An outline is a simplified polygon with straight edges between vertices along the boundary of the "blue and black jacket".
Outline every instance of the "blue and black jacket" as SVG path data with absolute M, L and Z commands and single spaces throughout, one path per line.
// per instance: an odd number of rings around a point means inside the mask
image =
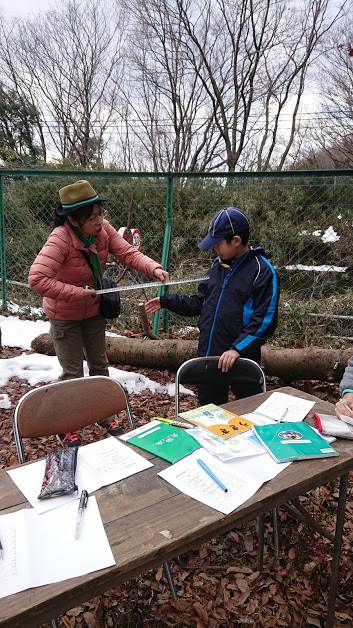
M 218 355 L 231 348 L 235 348 L 242 357 L 251 357 L 258 360 L 260 355 L 260 348 L 274 332 L 277 324 L 279 292 L 278 277 L 263 248 L 250 249 L 241 257 L 224 263 L 217 257 L 208 273 L 209 279 L 199 284 L 197 294 L 190 296 L 172 294 L 159 297 L 161 306 L 181 315 L 192 316 L 199 315 L 198 325 L 200 332 L 198 350 L 199 356 Z

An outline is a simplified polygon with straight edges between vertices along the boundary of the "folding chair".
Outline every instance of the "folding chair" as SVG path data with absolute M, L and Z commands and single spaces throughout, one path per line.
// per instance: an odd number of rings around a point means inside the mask
M 92 376 L 48 384 L 29 391 L 20 399 L 15 409 L 13 420 L 13 428 L 17 453 L 20 463 L 23 464 L 26 460 L 23 444 L 23 438 L 32 438 L 53 435 L 70 431 L 76 431 L 125 410 L 130 428 L 134 429 L 136 427 L 126 391 L 119 383 L 106 376 Z M 172 577 L 168 563 L 164 563 L 164 570 L 173 596 L 176 600 L 176 594 Z M 59 626 L 55 618 L 51 622 L 53 628 Z
M 179 413 L 179 407 L 180 385 L 185 383 L 188 384 L 202 384 L 215 383 L 231 385 L 232 383 L 239 382 L 246 384 L 253 383 L 257 383 L 262 387 L 262 392 L 266 392 L 265 374 L 261 368 L 255 361 L 245 358 L 239 358 L 227 373 L 222 373 L 218 367 L 219 356 L 211 356 L 209 357 L 199 357 L 191 359 L 183 363 L 179 368 L 176 375 L 175 388 L 175 405 L 176 417 Z
M 20 399 L 14 412 L 13 425 L 17 453 L 21 464 L 25 462 L 25 457 L 22 439 L 53 435 L 70 431 L 75 431 L 126 410 L 130 429 L 136 427 L 126 392 L 121 385 L 108 377 L 102 376 L 94 376 L 62 381 L 39 387 L 28 392 Z
M 175 406 L 176 418 L 179 414 L 180 404 L 180 388 L 181 384 L 212 384 L 217 383 L 230 385 L 236 382 L 245 384 L 256 383 L 262 388 L 262 392 L 266 392 L 266 384 L 265 375 L 262 369 L 257 362 L 247 358 L 239 358 L 227 373 L 222 373 L 218 367 L 219 356 L 193 358 L 183 363 L 179 368 L 176 375 L 175 388 Z M 258 567 L 261 571 L 263 564 L 264 534 L 264 526 L 265 516 L 261 515 L 258 520 Z M 276 560 L 278 559 L 279 551 L 278 520 L 276 508 L 272 510 L 274 542 Z

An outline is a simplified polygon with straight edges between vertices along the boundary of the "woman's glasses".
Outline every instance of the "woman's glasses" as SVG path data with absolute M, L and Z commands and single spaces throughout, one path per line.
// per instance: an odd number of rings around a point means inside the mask
M 104 219 L 105 215 L 104 209 L 100 211 L 95 213 L 85 220 L 85 223 L 88 223 L 93 224 L 100 221 Z

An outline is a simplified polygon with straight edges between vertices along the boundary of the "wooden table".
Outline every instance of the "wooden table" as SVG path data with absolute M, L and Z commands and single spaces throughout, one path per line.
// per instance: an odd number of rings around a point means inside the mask
M 293 463 L 271 481 L 264 484 L 254 496 L 229 515 L 225 515 L 185 495 L 157 476 L 158 472 L 168 464 L 152 456 L 153 467 L 117 483 L 98 490 L 96 496 L 104 525 L 116 562 L 115 566 L 80 577 L 28 590 L 0 599 L 0 626 L 5 627 L 36 626 L 101 593 L 173 558 L 201 542 L 228 531 L 238 525 L 254 519 L 270 510 L 330 481 L 340 478 L 340 485 L 333 553 L 331 583 L 328 601 L 327 627 L 334 626 L 334 612 L 348 478 L 348 472 L 353 470 L 353 441 L 339 440 L 334 445 L 341 455 L 333 458 L 310 460 Z M 4 514 L 30 505 L 5 471 L 0 470 L 0 514 Z M 252 411 L 272 393 L 268 392 L 229 404 L 225 406 L 240 413 Z M 287 393 L 317 401 L 316 409 L 332 413 L 332 405 L 289 387 L 279 389 Z

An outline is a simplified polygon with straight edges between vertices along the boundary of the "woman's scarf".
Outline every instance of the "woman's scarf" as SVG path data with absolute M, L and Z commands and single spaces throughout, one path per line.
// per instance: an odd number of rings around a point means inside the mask
M 94 285 L 95 289 L 100 289 L 102 286 L 102 275 L 100 262 L 96 246 L 96 241 L 97 237 L 94 235 L 87 237 L 76 227 L 72 227 L 74 232 L 87 249 L 87 253 L 89 257 L 89 261 L 93 274 Z

